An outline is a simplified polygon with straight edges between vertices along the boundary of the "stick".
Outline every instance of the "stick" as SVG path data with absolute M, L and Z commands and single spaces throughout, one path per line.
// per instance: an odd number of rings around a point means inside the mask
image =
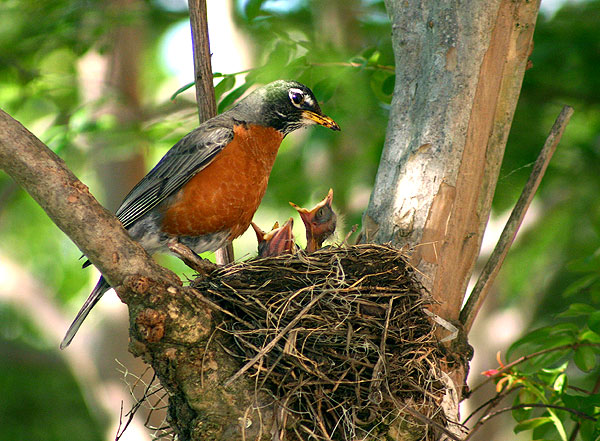
M 529 206 L 538 188 L 550 160 L 573 113 L 573 109 L 569 106 L 564 106 L 556 120 L 534 165 L 529 178 L 520 197 L 512 212 L 496 245 L 467 301 L 460 314 L 460 321 L 463 325 L 466 333 L 470 331 L 474 320 L 481 307 L 512 244 Z
M 214 93 L 209 36 L 208 32 L 206 0 L 189 0 L 190 21 L 192 34 L 193 54 L 197 104 L 198 106 L 200 123 L 201 123 L 217 115 L 216 103 Z
M 192 35 L 195 80 L 196 94 L 200 123 L 201 123 L 217 115 L 217 110 L 214 92 L 209 36 L 208 32 L 206 0 L 189 0 L 190 20 Z M 233 248 L 230 243 L 215 253 L 216 259 L 218 264 L 226 264 L 232 262 L 234 258 Z

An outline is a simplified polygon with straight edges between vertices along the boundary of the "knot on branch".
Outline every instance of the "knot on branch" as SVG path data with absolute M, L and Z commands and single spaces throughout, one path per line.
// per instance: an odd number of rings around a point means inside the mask
M 163 338 L 165 330 L 165 326 L 164 324 L 166 316 L 164 313 L 148 308 L 147 308 L 140 312 L 136 318 L 136 323 L 137 329 L 143 339 L 150 343 L 157 343 Z

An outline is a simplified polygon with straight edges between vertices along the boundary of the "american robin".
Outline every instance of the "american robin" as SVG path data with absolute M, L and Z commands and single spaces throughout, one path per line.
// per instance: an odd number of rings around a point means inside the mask
M 321 248 L 324 241 L 335 232 L 337 217 L 332 207 L 333 193 L 333 189 L 330 189 L 327 196 L 310 210 L 301 207 L 291 202 L 289 204 L 297 210 L 305 226 L 307 241 L 306 252 L 311 253 Z
M 285 254 L 292 254 L 296 249 L 296 247 L 292 231 L 293 225 L 293 218 L 289 218 L 289 219 L 281 228 L 277 222 L 276 222 L 271 231 L 264 233 L 253 221 L 251 224 L 257 236 L 258 244 L 258 258 L 277 256 Z
M 337 131 L 339 127 L 332 119 L 323 114 L 312 91 L 300 82 L 279 80 L 256 90 L 227 111 L 205 122 L 176 143 L 159 162 L 131 191 L 117 210 L 116 215 L 133 239 L 139 242 L 149 253 L 168 252 L 167 242 L 176 240 L 198 253 L 216 250 L 241 235 L 248 227 L 265 193 L 270 173 L 281 141 L 290 132 L 309 125 L 318 124 Z M 93 307 L 110 287 L 102 276 L 74 320 L 60 345 L 61 349 L 69 345 L 80 326 Z

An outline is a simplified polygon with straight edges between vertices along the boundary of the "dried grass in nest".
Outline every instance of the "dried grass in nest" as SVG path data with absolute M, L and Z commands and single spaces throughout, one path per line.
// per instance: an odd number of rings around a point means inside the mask
M 341 440 L 374 439 L 398 418 L 403 418 L 406 404 L 444 425 L 443 416 L 431 416 L 443 392 L 443 386 L 436 378 L 439 371 L 437 361 L 442 356 L 431 325 L 422 308 L 429 300 L 418 283 L 405 257 L 396 249 L 369 244 L 346 247 L 330 247 L 309 255 L 304 254 L 252 260 L 223 267 L 207 278 L 197 280 L 194 285 L 229 313 L 220 327 L 236 342 L 230 350 L 249 367 L 248 373 L 257 375 L 256 384 L 261 391 L 268 391 L 287 412 L 282 425 L 291 429 L 299 439 Z

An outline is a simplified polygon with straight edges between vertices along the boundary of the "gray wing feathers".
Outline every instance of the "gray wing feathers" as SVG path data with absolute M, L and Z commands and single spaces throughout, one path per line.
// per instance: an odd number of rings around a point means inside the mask
M 209 124 L 209 126 L 203 125 L 191 132 L 174 145 L 161 160 L 132 190 L 127 196 L 115 214 L 127 229 L 137 220 L 179 189 L 197 173 L 211 163 L 215 156 L 234 138 L 233 128 Z

